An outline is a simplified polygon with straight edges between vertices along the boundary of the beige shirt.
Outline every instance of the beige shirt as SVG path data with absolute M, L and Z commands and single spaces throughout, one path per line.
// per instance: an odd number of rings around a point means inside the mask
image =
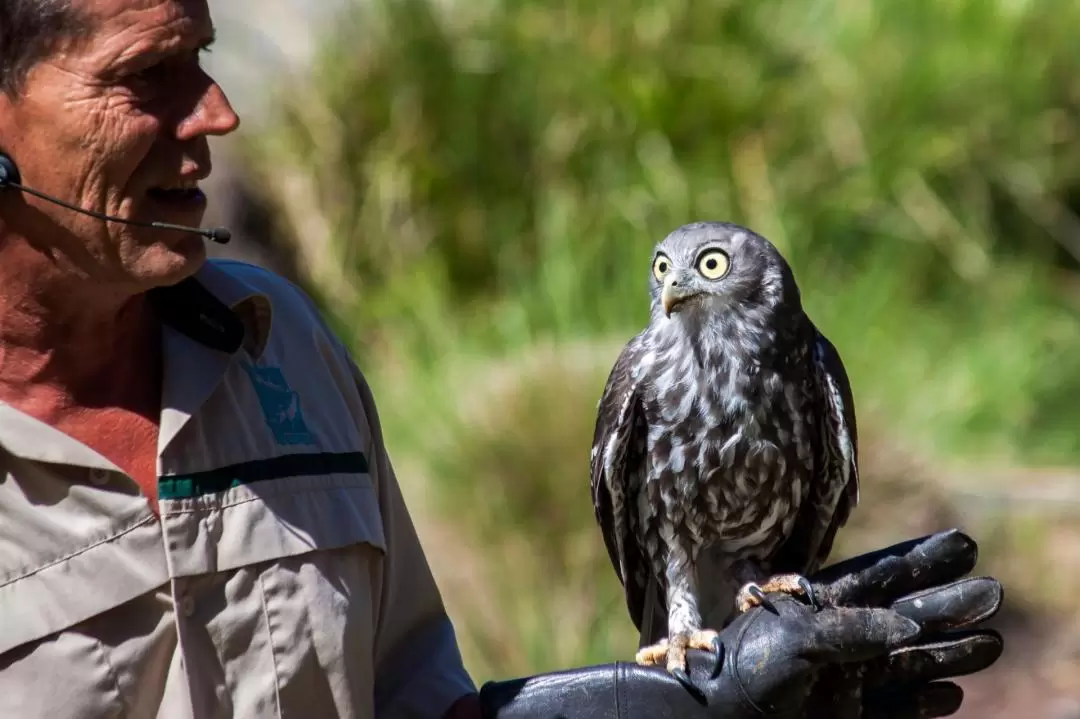
M 92 449 L 0 402 L 0 718 L 197 717 L 441 717 L 456 699 L 474 690 L 383 445 L 377 410 L 366 381 L 305 295 L 288 282 L 260 268 L 216 259 L 199 270 L 198 281 L 246 322 L 245 346 L 233 354 L 215 350 L 166 327 L 165 379 L 158 451 L 160 520 L 132 479 Z M 208 311 L 201 321 L 213 324 L 222 315 Z

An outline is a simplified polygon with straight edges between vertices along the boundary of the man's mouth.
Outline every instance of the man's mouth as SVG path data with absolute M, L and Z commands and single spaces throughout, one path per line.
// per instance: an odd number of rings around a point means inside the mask
M 201 202 L 205 199 L 197 180 L 189 180 L 170 185 L 151 188 L 148 192 L 149 196 L 157 201 L 180 205 L 187 205 Z

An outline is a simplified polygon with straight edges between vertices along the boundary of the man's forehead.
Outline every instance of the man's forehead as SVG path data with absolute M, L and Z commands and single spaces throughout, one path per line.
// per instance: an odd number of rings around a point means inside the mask
M 104 34 L 160 30 L 178 34 L 203 36 L 199 40 L 211 37 L 213 33 L 213 25 L 207 0 L 71 0 L 71 6 L 90 20 L 94 27 L 95 34 Z

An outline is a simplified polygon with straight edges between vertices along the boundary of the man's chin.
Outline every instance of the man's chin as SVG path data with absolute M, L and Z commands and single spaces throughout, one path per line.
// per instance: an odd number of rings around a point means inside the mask
M 193 275 L 200 269 L 207 259 L 206 243 L 198 235 L 190 235 L 169 246 L 156 245 L 144 253 L 133 273 L 146 290 L 154 287 L 174 285 Z

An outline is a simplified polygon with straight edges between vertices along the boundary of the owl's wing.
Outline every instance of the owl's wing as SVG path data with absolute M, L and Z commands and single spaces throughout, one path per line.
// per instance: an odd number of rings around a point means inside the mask
M 809 492 L 799 512 L 792 534 L 774 559 L 773 571 L 792 571 L 807 574 L 817 571 L 830 554 L 838 530 L 845 525 L 859 501 L 858 438 L 853 395 L 845 368 L 835 348 L 825 336 L 815 330 L 815 342 L 811 355 L 815 402 L 811 409 L 818 418 L 818 439 L 815 455 L 815 468 Z
M 635 539 L 637 492 L 641 489 L 644 472 L 647 430 L 638 393 L 638 363 L 643 354 L 643 336 L 639 334 L 626 345 L 615 362 L 598 404 L 597 417 L 591 453 L 591 488 L 595 514 L 611 561 L 625 592 L 627 608 L 636 627 L 640 630 L 649 567 Z

